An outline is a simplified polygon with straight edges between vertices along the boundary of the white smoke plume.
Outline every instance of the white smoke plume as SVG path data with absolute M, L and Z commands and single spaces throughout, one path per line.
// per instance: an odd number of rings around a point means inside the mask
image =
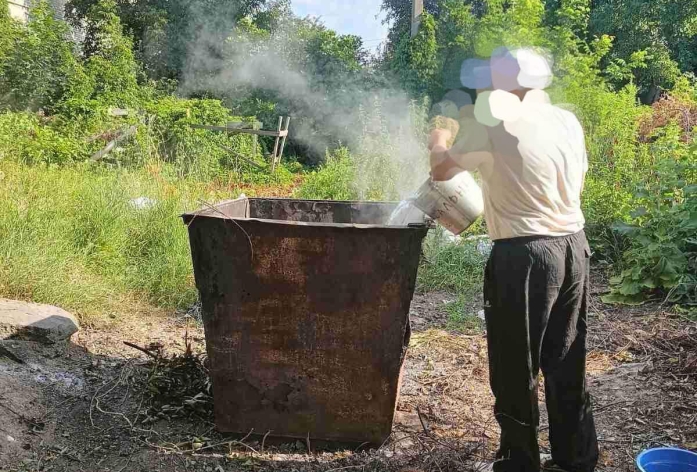
M 330 85 L 318 85 L 313 70 L 300 70 L 306 40 L 299 34 L 297 25 L 291 21 L 269 37 L 244 31 L 231 25 L 228 39 L 221 45 L 219 35 L 202 28 L 191 47 L 181 91 L 185 94 L 198 90 L 209 90 L 217 94 L 237 98 L 243 97 L 253 89 L 270 91 L 276 96 L 293 105 L 291 137 L 323 155 L 327 149 L 340 143 L 350 147 L 358 165 L 358 176 L 355 183 L 361 198 L 370 198 L 375 191 L 376 180 L 380 180 L 381 190 L 389 198 L 404 197 L 412 193 L 428 176 L 428 161 L 426 147 L 425 116 L 418 116 L 422 108 L 412 102 L 404 91 L 395 86 L 368 87 L 354 74 L 348 73 Z M 264 123 L 265 127 L 275 127 L 277 123 Z

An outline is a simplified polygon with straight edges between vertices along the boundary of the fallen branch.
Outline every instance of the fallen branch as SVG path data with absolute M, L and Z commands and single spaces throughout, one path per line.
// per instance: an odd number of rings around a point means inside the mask
M 97 161 L 101 159 L 111 152 L 120 142 L 129 137 L 133 135 L 137 132 L 137 127 L 134 125 L 127 129 L 107 144 L 107 146 L 90 157 L 92 161 Z
M 126 341 L 122 342 L 127 346 L 137 350 L 155 359 L 159 359 L 159 356 L 151 351 L 147 349 L 134 344 Z
M 265 168 L 250 160 L 241 155 L 234 150 L 232 149 L 217 143 L 214 143 L 215 145 L 224 150 L 231 153 L 237 158 L 242 160 L 260 170 L 265 170 Z

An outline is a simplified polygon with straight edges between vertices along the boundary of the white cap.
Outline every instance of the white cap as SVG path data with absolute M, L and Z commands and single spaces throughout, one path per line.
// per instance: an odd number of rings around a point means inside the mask
M 551 69 L 550 60 L 530 49 L 520 49 L 514 52 L 520 68 L 520 72 L 518 76 L 518 83 L 523 88 L 543 90 L 551 84 L 553 78 L 553 74 Z
M 500 48 L 492 54 L 491 63 L 492 84 L 495 89 L 510 91 L 521 89 L 546 89 L 551 83 L 553 76 L 549 60 L 540 54 L 528 48 L 509 50 L 505 48 Z

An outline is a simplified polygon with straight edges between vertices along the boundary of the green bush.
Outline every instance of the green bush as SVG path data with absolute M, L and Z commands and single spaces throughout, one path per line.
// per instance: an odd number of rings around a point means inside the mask
M 7 33 L 10 38 L 3 40 L 4 45 L 0 57 L 0 106 L 16 110 L 54 110 L 66 95 L 84 87 L 88 80 L 74 53 L 69 37 L 69 28 L 65 23 L 54 18 L 54 11 L 45 0 L 41 0 L 32 9 L 29 23 L 24 28 L 4 15 L 0 19 L 2 25 L 0 33 Z
M 218 100 L 181 99 L 170 95 L 159 97 L 144 104 L 144 112 L 149 115 L 146 136 L 141 137 L 148 140 L 142 144 L 152 143 L 154 148 L 139 152 L 135 157 L 146 160 L 153 157 L 175 164 L 183 176 L 194 176 L 202 180 L 208 180 L 224 176 L 228 171 L 239 170 L 235 168 L 237 156 L 243 156 L 262 166 L 261 154 L 253 155 L 253 137 L 248 135 L 228 136 L 222 133 L 191 129 L 191 124 L 200 124 L 224 126 L 229 122 L 248 120 L 243 118 L 229 116 L 229 110 Z
M 32 113 L 24 112 L 7 112 L 0 114 L 0 159 L 10 159 L 29 165 L 41 163 L 46 164 L 63 164 L 77 160 L 85 159 L 88 155 L 89 148 L 85 142 L 78 140 L 46 123 L 44 118 Z
M 102 0 L 90 8 L 86 18 L 85 37 L 83 45 L 84 67 L 87 74 L 94 83 L 94 97 L 107 104 L 114 106 L 132 106 L 139 102 L 140 95 L 137 80 L 137 75 L 139 68 L 133 53 L 131 40 L 123 35 L 120 19 L 116 13 L 116 3 L 112 0 Z
M 306 176 L 302 185 L 295 194 L 299 198 L 306 199 L 329 200 L 355 200 L 358 196 L 354 186 L 354 180 L 356 173 L 355 164 L 347 148 L 341 148 L 332 153 L 327 153 L 326 163 L 318 170 L 312 172 Z
M 615 226 L 616 230 L 627 237 L 629 246 L 623 257 L 623 271 L 611 280 L 613 288 L 612 293 L 605 297 L 603 301 L 636 304 L 657 296 L 674 303 L 697 304 L 697 145 L 693 147 L 682 159 L 664 158 L 657 163 L 653 172 L 636 194 L 637 208 L 632 214 L 631 225 L 620 223 Z M 655 147 L 682 146 L 670 134 L 658 141 Z

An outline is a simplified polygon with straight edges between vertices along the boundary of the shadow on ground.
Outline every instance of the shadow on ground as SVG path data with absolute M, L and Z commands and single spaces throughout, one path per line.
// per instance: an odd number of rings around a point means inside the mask
M 260 436 L 233 437 L 217 434 L 203 396 L 190 404 L 195 394 L 166 405 L 152 400 L 153 363 L 149 356 L 122 344 L 125 340 L 169 356 L 185 353 L 187 339 L 196 355 L 204 350 L 203 330 L 189 318 L 156 318 L 130 323 L 112 331 L 84 329 L 66 346 L 48 346 L 14 339 L 2 343 L 15 357 L 0 354 L 0 465 L 5 470 L 30 471 L 268 471 L 397 471 L 415 467 L 427 471 L 474 471 L 492 458 L 499 433 L 491 412 L 493 401 L 489 392 L 486 344 L 483 333 L 448 332 L 447 294 L 416 296 L 411 317 L 417 318 L 406 363 L 393 436 L 379 448 L 362 445 L 326 445 L 312 439 L 287 441 Z M 696 324 L 665 312 L 659 306 L 645 307 L 640 311 L 611 308 L 594 302 L 588 382 L 595 401 L 602 452 L 600 471 L 633 471 L 633 458 L 644 447 L 660 444 L 697 447 L 697 392 L 687 353 L 670 349 L 671 340 L 697 336 Z M 547 450 L 546 425 L 541 426 L 541 448 Z M 668 372 L 661 362 L 678 367 Z

